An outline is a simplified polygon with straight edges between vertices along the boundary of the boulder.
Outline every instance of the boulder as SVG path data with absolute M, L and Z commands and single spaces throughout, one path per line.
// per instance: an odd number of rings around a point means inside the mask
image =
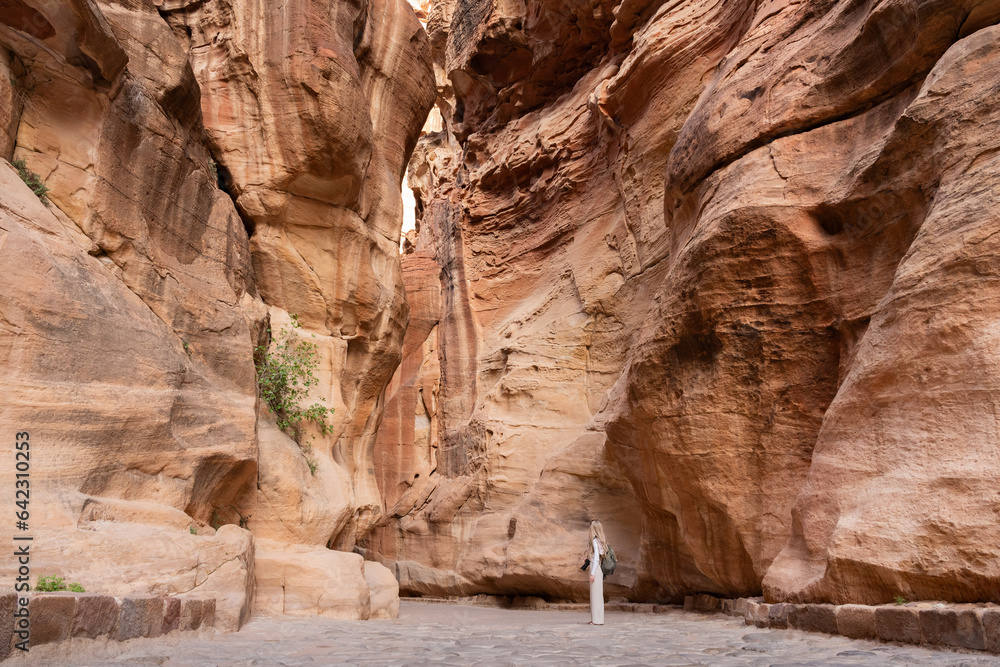
M 159 527 L 154 525 L 93 521 L 83 530 L 51 532 L 45 541 L 37 539 L 32 563 L 43 571 L 59 571 L 69 580 L 80 581 L 86 588 L 122 598 L 132 596 L 184 596 L 211 597 L 218 600 L 219 629 L 237 631 L 249 618 L 253 608 L 254 580 L 254 541 L 249 532 L 234 525 L 223 525 L 213 534 L 192 535 L 185 525 Z
M 366 562 L 360 555 L 321 548 L 282 544 L 263 539 L 258 542 L 256 570 L 257 584 L 257 597 L 256 608 L 258 612 L 355 620 L 363 620 L 373 617 L 392 617 L 393 608 L 398 614 L 398 591 L 388 582 L 392 575 L 387 569 L 376 563 Z M 369 579 L 375 584 L 375 606 L 372 605 L 372 590 Z
M 693 597 L 693 610 L 700 612 L 713 612 L 719 609 L 720 605 L 720 599 L 711 595 L 699 594 Z
M 733 614 L 736 616 L 745 617 L 747 610 L 748 600 L 745 598 L 739 598 L 734 601 L 733 606 Z
M 377 562 L 366 560 L 363 564 L 364 572 L 364 577 L 369 589 L 370 605 L 369 619 L 393 619 L 398 617 L 399 609 L 399 585 L 392 571 Z
M 764 628 L 768 627 L 770 614 L 772 606 L 771 604 L 761 603 L 756 606 L 755 613 L 753 619 L 753 625 L 759 628 Z

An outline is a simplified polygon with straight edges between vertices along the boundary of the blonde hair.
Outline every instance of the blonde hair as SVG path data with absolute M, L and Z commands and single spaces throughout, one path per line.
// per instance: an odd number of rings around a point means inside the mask
M 592 547 L 593 540 L 596 538 L 598 539 L 602 548 L 606 549 L 607 543 L 603 526 L 599 520 L 593 520 L 590 524 L 589 532 L 588 549 Z

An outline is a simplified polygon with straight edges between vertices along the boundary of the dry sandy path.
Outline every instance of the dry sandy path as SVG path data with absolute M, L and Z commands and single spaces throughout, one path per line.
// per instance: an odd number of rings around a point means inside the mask
M 521 611 L 403 601 L 398 620 L 357 622 L 311 618 L 263 617 L 254 619 L 239 633 L 172 643 L 148 642 L 115 657 L 74 655 L 73 665 L 166 665 L 170 666 L 245 665 L 520 665 L 608 665 L 805 667 L 815 665 L 932 665 L 936 667 L 1000 665 L 1000 658 L 980 653 L 962 653 L 918 647 L 892 645 L 793 631 L 763 630 L 745 626 L 742 621 L 720 615 L 701 615 L 676 611 L 661 614 L 607 613 L 605 627 L 588 627 L 589 614 L 569 611 Z

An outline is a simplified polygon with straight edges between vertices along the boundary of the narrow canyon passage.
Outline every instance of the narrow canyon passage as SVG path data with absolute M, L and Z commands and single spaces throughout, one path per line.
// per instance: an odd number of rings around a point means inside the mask
M 557 3 L 432 2 L 424 9 L 438 87 L 434 126 L 425 128 L 407 172 L 416 202 L 417 229 L 404 240 L 403 277 L 411 310 L 401 364 L 389 385 L 374 458 L 385 515 L 360 545 L 396 571 L 402 592 L 417 595 L 540 595 L 550 600 L 586 600 L 588 584 L 577 573 L 587 524 L 601 518 L 623 564 L 607 585 L 611 595 L 639 601 L 679 602 L 684 595 L 765 596 L 769 602 L 885 603 L 894 600 L 1000 601 L 997 535 L 998 377 L 997 146 L 998 2 L 764 3 L 760 2 Z
M 435 632 L 445 613 L 404 599 L 486 595 L 560 605 L 589 600 L 584 562 L 590 521 L 602 520 L 620 563 L 602 589 L 612 604 L 680 605 L 697 598 L 741 605 L 743 617 L 781 631 L 794 609 L 822 632 L 854 614 L 868 619 L 863 635 L 1000 652 L 1000 398 L 1000 0 L 301 0 L 0 0 L 0 430 L 8 443 L 0 477 L 16 507 L 1 534 L 31 544 L 30 564 L 0 558 L 0 598 L 0 619 L 35 605 L 36 645 L 86 639 L 124 641 L 213 627 L 225 633 L 285 615 L 354 621 L 396 618 L 402 598 L 420 632 Z M 719 629 L 737 665 L 754 631 L 670 613 L 668 626 Z M 657 618 L 619 619 L 639 641 L 666 630 Z M 782 654 L 829 640 L 790 636 Z M 302 622 L 302 637 L 343 630 Z M 876 611 L 900 620 L 898 629 L 876 626 Z M 489 641 L 475 628 L 453 641 Z

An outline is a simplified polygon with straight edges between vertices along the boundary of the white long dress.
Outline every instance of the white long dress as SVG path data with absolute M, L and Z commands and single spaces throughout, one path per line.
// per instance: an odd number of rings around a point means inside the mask
M 598 539 L 594 537 L 593 544 L 593 554 L 591 558 L 591 562 L 590 573 L 594 578 L 590 585 L 590 600 L 592 619 L 592 623 L 596 625 L 604 625 L 603 571 L 600 566 L 600 560 L 603 550 Z

